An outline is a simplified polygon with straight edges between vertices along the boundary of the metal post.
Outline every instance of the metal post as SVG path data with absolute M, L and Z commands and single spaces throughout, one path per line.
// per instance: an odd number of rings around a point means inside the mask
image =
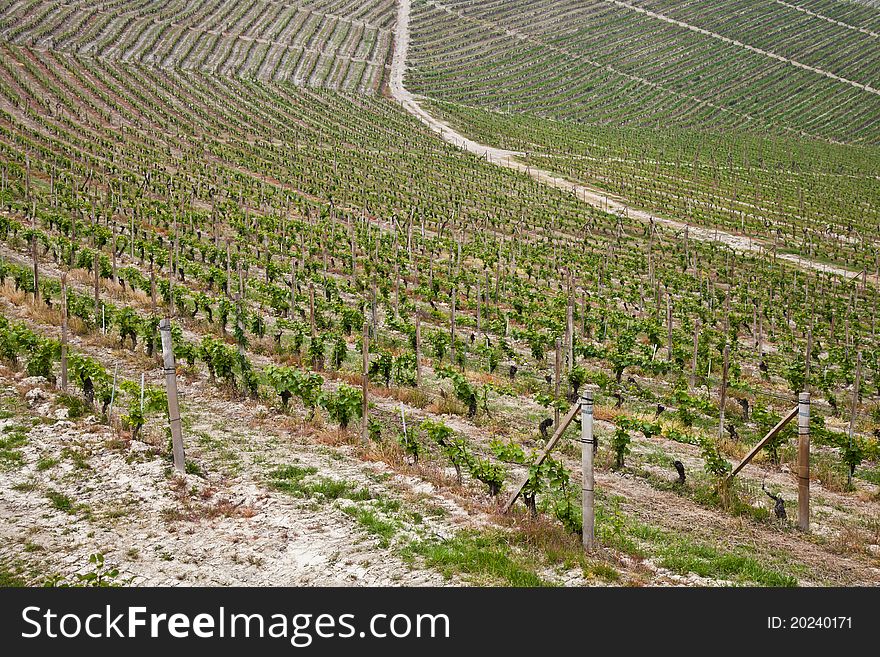
M 176 369 L 173 350 L 170 318 L 166 317 L 160 321 L 159 329 L 162 343 L 169 417 L 172 439 L 174 467 L 181 474 L 185 474 L 185 460 L 176 377 Z
M 804 392 L 799 395 L 798 412 L 798 527 L 805 532 L 809 531 L 810 475 L 810 431 L 809 427 L 810 419 L 810 393 Z
M 586 550 L 592 550 L 595 542 L 594 515 L 594 488 L 593 465 L 593 392 L 586 391 L 581 394 L 580 405 L 581 409 L 582 441 L 581 449 L 582 453 L 582 537 L 583 545 Z

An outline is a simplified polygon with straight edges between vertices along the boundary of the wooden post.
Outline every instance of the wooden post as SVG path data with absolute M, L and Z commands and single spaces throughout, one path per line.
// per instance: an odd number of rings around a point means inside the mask
M 369 434 L 368 427 L 368 412 L 369 408 L 368 403 L 369 365 L 369 323 L 364 322 L 363 328 L 362 347 L 363 364 L 362 387 L 362 395 L 363 399 L 361 436 L 362 442 L 367 443 Z
M 554 390 L 555 400 L 558 402 L 560 394 L 561 382 L 562 359 L 561 346 L 561 340 L 556 337 L 555 346 L 555 392 Z M 554 425 L 558 426 L 559 423 L 560 413 L 558 405 L 554 405 Z
M 153 314 L 155 315 L 157 307 L 157 296 L 156 283 L 155 268 L 153 264 L 151 264 L 150 271 L 151 297 L 151 309 Z
M 450 356 L 453 368 L 455 364 L 455 349 L 456 327 L 456 304 L 457 290 L 454 285 L 452 289 L 451 302 L 450 329 Z
M 294 318 L 296 302 L 296 266 L 295 261 L 292 260 L 291 265 L 291 272 L 289 284 L 290 290 L 290 303 L 289 314 L 290 320 Z
M 62 271 L 61 278 L 61 376 L 61 390 L 67 392 L 68 374 L 68 360 L 67 356 L 68 346 L 68 323 L 67 300 L 67 273 Z
M 807 335 L 805 361 L 804 385 L 805 391 L 809 392 L 810 388 L 811 353 L 812 351 L 812 326 L 808 330 Z
M 400 301 L 399 284 L 400 281 L 399 264 L 395 258 L 394 279 L 394 315 L 395 319 L 399 318 L 399 305 Z
M 480 281 L 478 276 L 476 279 L 476 289 L 477 311 L 476 326 L 478 334 L 482 330 L 481 304 L 482 306 L 481 294 Z
M 566 331 L 565 354 L 565 367 L 567 371 L 574 367 L 573 342 L 573 333 L 574 329 L 573 322 L 573 306 L 570 299 L 566 313 Z
M 667 293 L 667 325 L 668 333 L 667 356 L 668 361 L 672 361 L 673 332 L 672 309 L 671 298 Z
M 852 446 L 859 395 L 862 364 L 862 353 L 860 350 L 857 355 L 856 375 L 855 375 L 849 425 L 848 430 L 848 442 L 850 449 Z M 852 487 L 852 471 L 848 469 L 847 477 L 848 487 Z
M 416 313 L 415 322 L 415 349 L 416 371 L 416 386 L 421 387 L 421 364 L 420 366 L 421 353 L 420 316 Z
M 316 335 L 315 314 L 315 306 L 314 283 L 310 281 L 309 284 L 309 316 L 311 336 L 313 337 Z
M 226 243 L 226 295 L 228 299 L 231 295 L 231 261 L 230 242 L 227 238 Z
M 176 369 L 172 341 L 170 318 L 166 317 L 160 321 L 159 329 L 162 343 L 164 370 L 166 378 L 166 387 L 170 427 L 172 436 L 174 466 L 178 473 L 185 474 L 185 458 L 176 377 Z
M 582 537 L 583 545 L 586 550 L 592 550 L 595 544 L 594 515 L 594 487 L 593 464 L 593 392 L 586 391 L 581 394 L 580 404 L 582 431 L 582 443 L 581 447 L 582 457 Z
M 690 386 L 692 389 L 696 386 L 697 376 L 697 363 L 698 357 L 699 335 L 700 320 L 696 317 L 694 325 L 693 351 L 691 371 L 690 382 Z
M 798 412 L 798 527 L 805 532 L 809 532 L 810 476 L 810 431 L 809 427 L 810 419 L 810 393 L 804 392 L 799 395 Z
M 112 427 L 112 422 L 113 410 L 115 399 L 117 384 L 117 380 L 119 365 L 118 360 L 115 365 L 112 388 L 111 394 L 111 398 L 108 409 L 108 426 Z
M 93 259 L 94 281 L 94 291 L 95 311 L 96 321 L 100 313 L 100 266 L 98 252 L 96 249 Z
M 719 430 L 718 435 L 721 439 L 724 429 L 725 409 L 727 398 L 728 377 L 729 363 L 729 345 L 726 344 L 723 351 L 723 357 L 722 380 L 720 393 L 719 412 Z
M 118 282 L 117 275 L 117 262 L 116 247 L 117 243 L 116 232 L 117 227 L 115 222 L 111 226 L 112 230 L 111 253 L 111 273 L 113 282 Z

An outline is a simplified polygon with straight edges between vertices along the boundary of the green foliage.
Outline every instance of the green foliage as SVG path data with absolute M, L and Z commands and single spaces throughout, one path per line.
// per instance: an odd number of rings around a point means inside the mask
M 495 496 L 499 494 L 503 486 L 505 478 L 505 470 L 501 465 L 495 464 L 488 459 L 473 457 L 468 462 L 468 470 L 473 477 L 484 483 L 487 487 L 491 496 Z
M 394 380 L 397 385 L 404 386 L 416 386 L 416 366 L 417 368 L 416 358 L 414 353 L 403 353 L 394 358 L 393 372 Z
M 432 441 L 437 444 L 442 452 L 449 460 L 455 469 L 458 483 L 462 484 L 462 467 L 468 466 L 473 458 L 466 441 L 460 438 L 456 438 L 453 430 L 441 421 L 428 419 L 422 422 L 421 427 Z
M 74 574 L 73 578 L 69 579 L 60 574 L 55 574 L 46 579 L 43 586 L 57 588 L 80 587 L 119 587 L 123 584 L 118 581 L 119 573 L 118 568 L 105 566 L 105 556 L 101 553 L 94 553 L 89 556 L 89 561 L 92 570 L 84 574 Z
M 576 366 L 571 369 L 568 374 L 568 380 L 575 395 L 579 394 L 581 388 L 588 380 L 588 375 L 586 370 L 580 366 Z
M 339 424 L 341 429 L 346 429 L 352 419 L 361 418 L 363 410 L 363 396 L 361 391 L 345 384 L 341 384 L 335 392 L 326 392 L 320 396 L 320 404 L 327 412 L 331 420 Z
M 344 363 L 348 353 L 348 346 L 343 336 L 337 335 L 333 340 L 331 356 L 331 361 L 332 365 L 335 369 L 339 369 Z
M 132 381 L 124 380 L 119 385 L 121 393 L 126 393 L 128 399 L 127 406 L 127 412 L 122 415 L 123 422 L 132 429 L 132 439 L 137 439 L 140 430 L 144 424 L 146 416 L 151 413 L 164 411 L 167 415 L 167 399 L 165 391 L 161 387 L 148 385 L 144 387 L 143 394 L 144 402 L 141 410 L 141 390 L 139 384 Z
M 615 454 L 615 464 L 618 469 L 623 467 L 625 456 L 630 453 L 631 436 L 625 427 L 619 425 L 615 430 L 612 436 L 611 443 L 612 448 Z
M 715 441 L 710 438 L 703 438 L 700 445 L 701 449 L 701 455 L 704 460 L 706 472 L 719 479 L 726 477 L 728 473 L 732 471 L 732 465 L 720 452 Z
M 389 352 L 381 351 L 374 355 L 369 365 L 369 375 L 372 380 L 374 378 L 383 381 L 385 387 L 389 387 L 392 374 L 393 366 L 393 358 Z
M 436 369 L 437 374 L 440 378 L 452 380 L 453 388 L 455 396 L 467 407 L 467 414 L 469 418 L 473 418 L 476 414 L 478 407 L 478 399 L 476 389 L 467 380 L 464 375 L 459 372 L 448 367 L 441 367 Z
M 421 443 L 419 442 L 418 435 L 414 428 L 400 431 L 397 435 L 397 442 L 403 449 L 406 454 L 412 458 L 414 464 L 418 463 L 419 457 L 422 451 Z

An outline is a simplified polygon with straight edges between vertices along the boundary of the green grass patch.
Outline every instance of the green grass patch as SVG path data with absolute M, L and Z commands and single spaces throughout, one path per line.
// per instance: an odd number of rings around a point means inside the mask
M 398 528 L 396 524 L 388 520 L 382 518 L 374 509 L 350 505 L 342 508 L 343 512 L 355 519 L 359 526 L 365 530 L 370 534 L 378 537 L 380 547 L 387 548 L 390 544 L 390 542 L 397 532 Z
M 44 471 L 52 468 L 60 462 L 59 460 L 54 458 L 48 457 L 41 457 L 37 463 L 36 467 L 38 471 Z
M 0 464 L 7 468 L 10 468 L 22 465 L 24 461 L 24 457 L 19 451 L 12 449 L 4 449 L 0 448 Z
M 499 534 L 480 534 L 469 532 L 463 532 L 448 540 L 416 542 L 407 547 L 405 556 L 416 555 L 421 556 L 429 567 L 435 568 L 447 577 L 457 574 L 473 576 L 479 584 L 500 584 L 517 587 L 539 587 L 550 585 L 540 578 L 533 569 L 519 560 L 513 553 L 513 549 L 505 537 Z
M 70 460 L 76 469 L 81 469 L 83 470 L 92 468 L 88 462 L 88 457 L 80 451 L 73 449 L 69 447 L 65 447 L 61 453 L 62 458 Z
M 748 554 L 749 550 L 744 548 L 738 548 L 732 551 L 723 551 L 713 546 L 705 544 L 639 523 L 632 523 L 631 530 L 634 536 L 650 544 L 660 566 L 681 575 L 692 573 L 707 578 L 727 580 L 742 584 L 755 584 L 763 586 L 784 587 L 793 587 L 798 585 L 797 578 L 766 566 Z
M 359 487 L 351 482 L 322 476 L 316 479 L 312 476 L 317 473 L 317 468 L 294 465 L 278 467 L 270 473 L 270 487 L 297 497 L 311 498 L 320 495 L 326 500 L 345 499 L 356 501 L 364 501 L 372 498 L 371 493 L 365 488 Z
M 74 502 L 71 498 L 64 494 L 53 490 L 46 491 L 46 496 L 50 501 L 53 507 L 58 510 L 68 513 L 75 513 Z
M 57 402 L 68 410 L 68 419 L 77 419 L 83 417 L 91 412 L 85 400 L 67 393 L 61 393 L 56 398 Z
M 20 588 L 28 586 L 28 582 L 22 577 L 20 571 L 12 569 L 8 566 L 4 564 L 0 566 L 0 588 Z

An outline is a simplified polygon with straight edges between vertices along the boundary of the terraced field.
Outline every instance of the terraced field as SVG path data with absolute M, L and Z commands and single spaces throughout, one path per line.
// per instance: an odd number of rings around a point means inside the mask
M 378 91 L 383 81 L 390 46 L 395 3 L 388 0 L 360 3 L 335 1 L 287 3 L 266 0 L 244 3 L 227 0 L 205 0 L 195 3 L 178 2 L 56 2 L 45 0 L 6 2 L 0 12 L 0 39 L 35 48 L 177 69 L 279 81 L 351 91 Z
M 603 0 L 595 2 L 545 2 L 538 0 L 479 2 L 472 0 L 413 0 L 408 88 L 431 98 L 494 110 L 522 112 L 592 124 L 725 130 L 736 129 L 876 144 L 880 138 L 880 91 L 876 90 L 880 59 L 877 8 L 833 1 L 809 3 L 809 13 L 792 4 L 765 0 L 674 3 Z

